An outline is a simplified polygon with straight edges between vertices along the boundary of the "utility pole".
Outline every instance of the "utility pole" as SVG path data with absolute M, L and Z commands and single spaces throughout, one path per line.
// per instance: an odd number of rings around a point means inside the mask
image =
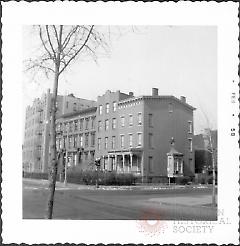
M 96 169 L 97 173 L 96 178 L 96 188 L 99 188 L 99 180 L 97 179 L 99 179 L 98 175 L 99 177 L 99 171 L 100 167 L 101 163 L 100 165 L 101 158 L 97 158 L 95 161 Z
M 215 166 L 214 150 L 212 142 L 211 132 L 209 129 L 209 134 L 210 144 L 212 159 L 212 164 L 213 178 L 213 182 L 212 186 L 213 184 L 212 191 L 212 206 L 215 207 L 216 205 L 216 194 L 215 190 L 216 186 L 216 182 L 214 181 L 216 181 Z

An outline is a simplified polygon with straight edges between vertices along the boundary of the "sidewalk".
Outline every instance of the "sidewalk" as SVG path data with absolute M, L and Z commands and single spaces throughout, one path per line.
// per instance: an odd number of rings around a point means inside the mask
M 159 198 L 152 198 L 147 201 L 160 204 L 183 205 L 186 206 L 210 206 L 212 202 L 212 196 L 210 195 L 205 195 L 201 196 L 195 197 L 184 196 Z M 217 195 L 216 197 L 216 202 L 217 200 Z

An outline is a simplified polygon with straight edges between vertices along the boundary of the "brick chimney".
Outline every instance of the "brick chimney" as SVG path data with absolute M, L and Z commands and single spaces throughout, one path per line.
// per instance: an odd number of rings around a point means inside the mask
M 158 96 L 158 88 L 152 88 L 152 96 Z
M 186 103 L 186 97 L 185 96 L 181 96 L 180 99 L 183 103 Z

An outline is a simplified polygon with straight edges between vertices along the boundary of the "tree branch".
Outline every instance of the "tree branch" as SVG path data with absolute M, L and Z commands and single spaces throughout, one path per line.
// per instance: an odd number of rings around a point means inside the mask
M 54 24 L 53 27 L 55 35 L 58 45 L 60 45 L 57 33 L 57 30 Z
M 86 38 L 83 44 L 82 45 L 77 51 L 68 61 L 66 64 L 66 66 L 65 66 L 60 70 L 59 75 L 62 73 L 72 60 L 76 59 L 75 58 L 85 46 L 88 41 L 93 29 L 94 25 L 92 25 Z
M 63 42 L 62 47 L 63 50 L 66 48 L 73 34 L 78 30 L 79 26 L 76 26 L 76 27 L 71 30 L 73 31 L 70 31 Z
M 41 42 L 44 48 L 51 58 L 54 59 L 54 58 L 51 53 L 46 46 L 45 42 L 44 41 L 42 35 L 42 29 L 40 25 L 39 26 L 39 34 Z
M 25 71 L 28 71 L 32 69 L 37 68 L 46 69 L 54 73 L 54 70 L 51 68 L 45 65 L 42 64 L 45 62 L 37 63 L 39 62 L 34 63 L 32 60 L 32 64 L 27 67 Z
M 49 44 L 50 44 L 53 54 L 53 58 L 55 62 L 56 60 L 56 56 L 55 51 L 52 44 L 51 39 L 49 34 L 48 25 L 44 26 L 46 27 L 46 30 Z

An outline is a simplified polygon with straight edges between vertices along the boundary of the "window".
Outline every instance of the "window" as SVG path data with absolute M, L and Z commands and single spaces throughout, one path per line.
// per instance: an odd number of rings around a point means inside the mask
M 109 113 L 109 103 L 106 103 L 106 114 Z
M 88 147 L 89 138 L 89 134 L 87 132 L 85 135 L 85 147 Z
M 89 118 L 86 118 L 85 120 L 86 124 L 85 125 L 85 129 L 88 130 L 89 128 Z
M 99 105 L 99 115 L 102 115 L 102 105 Z
M 95 146 L 95 133 L 91 133 L 91 146 Z
M 66 105 L 67 110 L 68 109 L 69 103 L 67 100 Z
M 183 172 L 183 164 L 182 160 L 178 158 L 174 158 L 174 173 L 177 174 L 182 174 Z
M 115 149 L 116 137 L 114 136 L 112 136 L 112 149 Z
M 129 115 L 129 126 L 132 126 L 133 124 L 133 115 Z
M 141 146 L 142 144 L 142 133 L 138 133 L 138 146 Z
M 121 118 L 121 126 L 124 127 L 125 125 L 125 117 L 123 115 Z
M 191 134 L 193 133 L 192 126 L 192 121 L 188 121 L 189 131 L 188 133 Z
M 77 146 L 77 136 L 74 136 L 73 139 L 73 147 L 76 148 Z
M 72 132 L 73 128 L 73 127 L 72 123 L 74 122 L 69 122 L 68 127 L 69 125 L 69 132 Z
M 65 150 L 66 146 L 66 137 L 63 137 L 63 147 Z
M 153 158 L 154 157 L 150 156 L 149 155 L 148 162 L 149 173 L 152 173 L 153 171 Z
M 192 138 L 187 139 L 189 140 L 189 151 L 192 152 Z
M 129 147 L 132 147 L 133 145 L 133 135 L 131 134 L 129 134 Z
M 60 123 L 57 123 L 56 130 L 58 132 L 61 130 L 60 125 Z
M 116 118 L 113 118 L 112 121 L 112 129 L 116 129 Z
M 153 127 L 153 115 L 151 114 L 149 114 L 149 127 Z
M 92 117 L 92 123 L 91 128 L 94 129 L 95 127 L 95 117 Z
M 142 125 L 142 113 L 138 113 L 138 125 Z
M 80 131 L 84 130 L 83 129 L 83 125 L 84 119 L 80 119 Z
M 76 111 L 77 110 L 77 106 L 75 102 L 73 105 L 73 111 Z
M 72 147 L 72 137 L 73 136 L 69 137 L 68 142 L 68 148 L 71 149 Z
M 120 145 L 122 149 L 124 146 L 124 135 L 121 135 L 120 138 Z
M 117 102 L 114 101 L 113 104 L 113 112 L 115 112 L 117 107 Z
M 108 150 L 108 137 L 105 137 L 104 147 L 106 151 L 107 148 Z
M 77 131 L 78 129 L 78 122 L 76 121 L 74 121 L 74 130 Z
M 101 148 L 101 138 L 98 138 L 97 145 L 97 149 L 100 150 Z
M 109 128 L 109 120 L 105 120 L 105 130 L 107 131 Z
M 60 141 L 60 149 L 63 149 L 64 148 L 63 144 L 64 138 L 61 138 Z
M 83 147 L 83 135 L 81 135 L 83 134 L 79 135 L 79 139 L 80 147 Z
M 100 121 L 98 121 L 98 131 L 100 132 L 102 128 L 102 122 Z
M 168 109 L 169 113 L 172 113 L 173 111 L 173 104 L 171 103 L 168 104 Z
M 153 148 L 153 134 L 151 133 L 149 133 L 149 148 Z

